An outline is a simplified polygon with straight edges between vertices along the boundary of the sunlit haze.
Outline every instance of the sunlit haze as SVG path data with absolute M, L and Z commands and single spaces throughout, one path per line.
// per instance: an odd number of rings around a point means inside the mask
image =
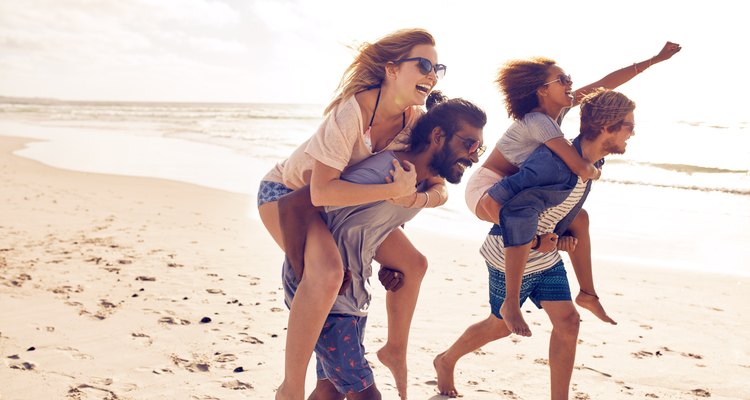
M 640 112 L 667 114 L 677 119 L 732 122 L 747 121 L 746 94 L 750 88 L 746 72 L 748 57 L 745 41 L 750 36 L 741 2 L 636 1 L 621 3 L 593 1 L 554 2 L 550 1 L 523 2 L 445 1 L 411 2 L 389 0 L 363 3 L 347 1 L 298 0 L 112 0 L 108 1 L 60 0 L 15 1 L 0 0 L 0 96 L 40 97 L 75 100 L 301 103 L 327 104 L 353 54 L 350 45 L 373 40 L 398 28 L 423 27 L 435 35 L 440 62 L 448 65 L 447 77 L 437 86 L 450 96 L 469 98 L 486 108 L 500 111 L 503 104 L 492 82 L 497 67 L 508 59 L 539 55 L 554 58 L 574 79 L 577 86 L 594 81 L 610 71 L 655 55 L 667 40 L 680 43 L 684 49 L 671 60 L 651 68 L 620 89 L 638 102 Z

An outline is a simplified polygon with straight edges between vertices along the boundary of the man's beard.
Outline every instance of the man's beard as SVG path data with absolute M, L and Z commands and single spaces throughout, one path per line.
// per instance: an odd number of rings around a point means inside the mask
M 602 145 L 602 149 L 608 154 L 624 154 L 626 150 L 626 146 L 623 142 L 622 146 L 620 146 L 616 143 L 614 139 L 609 139 L 604 141 Z
M 463 160 L 469 165 L 473 163 L 469 160 L 455 157 L 448 147 L 446 146 L 439 152 L 434 155 L 429 165 L 432 172 L 444 178 L 449 182 L 453 184 L 459 183 L 462 177 L 464 170 L 456 166 L 456 163 Z

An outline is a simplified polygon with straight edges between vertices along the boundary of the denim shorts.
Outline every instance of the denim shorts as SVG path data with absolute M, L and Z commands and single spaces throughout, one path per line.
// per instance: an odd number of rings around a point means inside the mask
M 261 180 L 257 197 L 257 206 L 259 207 L 264 204 L 268 202 L 278 201 L 279 198 L 289 193 L 293 192 L 293 190 L 280 183 L 276 182 L 268 181 L 262 181 Z
M 522 305 L 528 297 L 538 308 L 542 308 L 541 301 L 571 301 L 572 299 L 567 274 L 562 261 L 560 261 L 551 268 L 529 274 L 523 277 L 520 290 L 520 304 Z M 495 268 L 491 264 L 487 263 L 489 275 L 489 296 L 492 314 L 501 320 L 502 318 L 499 311 L 504 301 L 506 294 L 505 273 Z
M 315 348 L 317 380 L 328 379 L 335 387 L 337 391 L 343 394 L 362 391 L 374 384 L 374 376 L 368 362 L 365 358 L 365 349 L 363 343 L 367 316 L 361 317 L 342 314 L 329 314 L 317 342 Z

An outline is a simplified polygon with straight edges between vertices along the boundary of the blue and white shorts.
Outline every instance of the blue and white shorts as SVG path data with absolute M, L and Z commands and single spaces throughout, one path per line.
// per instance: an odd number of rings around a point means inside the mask
M 572 299 L 567 274 L 562 261 L 560 261 L 550 268 L 523 276 L 520 291 L 520 304 L 522 305 L 528 297 L 538 308 L 542 308 L 541 301 L 571 301 Z M 502 320 L 499 310 L 505 300 L 506 292 L 505 273 L 493 267 L 491 264 L 487 263 L 489 275 L 489 296 L 492 314 Z
M 264 204 L 268 202 L 278 201 L 279 198 L 289 193 L 293 192 L 293 190 L 280 183 L 276 182 L 268 181 L 262 181 L 261 180 L 257 197 L 257 206 L 259 207 Z
M 374 375 L 365 357 L 365 349 L 363 343 L 367 316 L 361 317 L 342 314 L 329 314 L 316 344 L 315 348 L 317 380 L 328 379 L 340 393 L 345 394 L 362 391 L 374 384 Z

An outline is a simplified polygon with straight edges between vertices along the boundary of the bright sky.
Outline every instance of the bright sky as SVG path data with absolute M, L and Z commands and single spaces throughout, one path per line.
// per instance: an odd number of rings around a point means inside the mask
M 684 49 L 671 60 L 654 67 L 620 89 L 643 107 L 690 119 L 747 121 L 750 76 L 747 72 L 750 32 L 741 1 L 681 1 L 635 0 L 627 2 L 585 1 L 506 1 L 444 0 L 422 1 L 386 0 L 363 2 L 348 0 L 0 0 L 0 95 L 90 100 L 215 101 L 246 102 L 327 103 L 353 53 L 347 46 L 362 41 L 372 41 L 393 30 L 408 27 L 426 27 L 436 38 L 440 62 L 449 66 L 446 78 L 437 86 L 451 97 L 465 97 L 487 107 L 502 107 L 501 99 L 492 83 L 496 69 L 507 59 L 541 55 L 553 58 L 581 85 L 595 80 L 611 71 L 655 55 L 668 39 L 681 44 Z

